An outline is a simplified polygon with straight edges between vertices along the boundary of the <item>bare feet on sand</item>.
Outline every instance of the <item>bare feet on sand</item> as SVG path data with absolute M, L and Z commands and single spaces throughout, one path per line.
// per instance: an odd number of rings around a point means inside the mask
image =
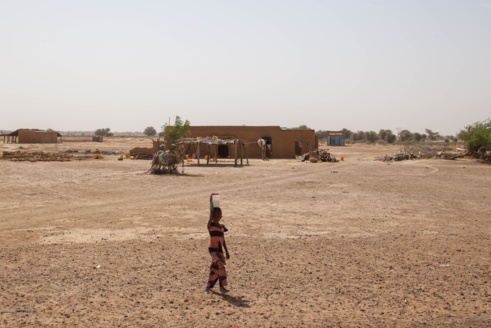
M 228 293 L 230 291 L 227 289 L 220 283 L 220 292 L 224 293 Z

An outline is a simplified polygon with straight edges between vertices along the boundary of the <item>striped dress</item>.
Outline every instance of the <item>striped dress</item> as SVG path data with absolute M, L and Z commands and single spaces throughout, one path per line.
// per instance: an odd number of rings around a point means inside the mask
M 224 237 L 224 233 L 228 231 L 225 226 L 217 223 L 212 223 L 212 224 L 209 230 L 210 235 L 209 252 L 212 258 L 212 260 L 210 268 L 210 272 L 208 280 L 207 287 L 213 288 L 217 281 L 221 282 L 223 286 L 227 286 L 227 275 L 225 267 L 226 259 L 223 251 Z

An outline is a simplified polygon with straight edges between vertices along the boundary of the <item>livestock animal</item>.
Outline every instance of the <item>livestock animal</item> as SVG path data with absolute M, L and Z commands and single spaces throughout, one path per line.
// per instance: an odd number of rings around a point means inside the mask
M 262 138 L 257 140 L 256 144 L 261 150 L 262 161 L 263 160 L 269 160 L 269 158 L 271 155 L 271 146 L 270 144 L 268 145 L 268 141 Z M 269 153 L 268 151 L 268 147 L 269 145 Z

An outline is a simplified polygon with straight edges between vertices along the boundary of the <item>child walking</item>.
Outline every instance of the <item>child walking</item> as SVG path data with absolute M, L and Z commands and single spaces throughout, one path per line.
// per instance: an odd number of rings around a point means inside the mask
M 227 273 L 225 267 L 226 262 L 230 257 L 223 234 L 228 231 L 226 227 L 219 223 L 222 217 L 222 212 L 220 208 L 213 208 L 210 213 L 210 217 L 207 226 L 210 236 L 209 250 L 212 260 L 210 268 L 210 272 L 207 284 L 206 291 L 211 293 L 211 290 L 215 285 L 217 281 L 219 281 L 220 291 L 224 293 L 229 291 L 225 288 L 227 285 Z M 223 248 L 226 252 L 224 257 Z

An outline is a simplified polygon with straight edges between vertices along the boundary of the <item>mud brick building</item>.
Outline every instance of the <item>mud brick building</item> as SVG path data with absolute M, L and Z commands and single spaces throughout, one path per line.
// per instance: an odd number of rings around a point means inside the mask
M 284 129 L 278 126 L 190 126 L 190 138 L 194 138 L 203 137 L 202 138 L 215 136 L 221 139 L 240 139 L 247 144 L 247 153 L 249 158 L 261 158 L 261 149 L 254 144 L 258 139 L 264 139 L 267 143 L 271 145 L 272 153 L 271 159 L 279 158 L 288 159 L 318 148 L 318 139 L 314 130 L 298 130 Z M 218 158 L 226 158 L 232 155 L 234 145 L 230 144 L 228 145 L 220 145 L 218 151 Z M 190 153 L 201 154 L 207 153 L 207 150 L 203 144 L 198 151 L 195 147 L 189 150 Z

